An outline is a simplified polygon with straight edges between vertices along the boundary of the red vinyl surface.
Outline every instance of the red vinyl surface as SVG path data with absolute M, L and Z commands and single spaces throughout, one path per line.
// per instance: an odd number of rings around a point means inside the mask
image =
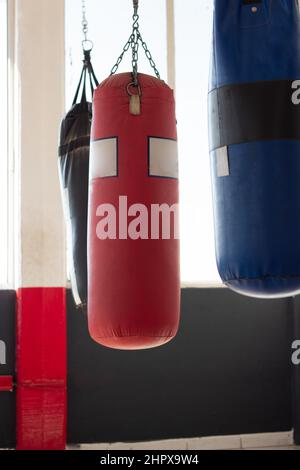
M 139 80 L 142 91 L 141 115 L 135 116 L 129 113 L 129 97 L 125 89 L 133 77 L 128 73 L 114 75 L 103 82 L 97 89 L 94 96 L 94 110 L 92 132 L 92 140 L 108 139 L 114 137 L 118 138 L 118 177 L 94 178 L 90 183 L 88 261 L 89 278 L 88 311 L 90 333 L 94 340 L 103 345 L 118 349 L 141 349 L 159 346 L 171 340 L 176 334 L 179 322 L 180 296 L 179 257 L 179 240 L 172 238 L 167 240 L 141 239 L 114 239 L 101 240 L 97 237 L 96 228 L 99 218 L 96 213 L 99 205 L 108 203 L 118 208 L 119 196 L 128 196 L 128 206 L 138 203 L 145 205 L 151 214 L 151 204 L 167 204 L 171 206 L 178 203 L 178 178 L 149 177 L 148 145 L 150 137 L 173 140 L 177 139 L 174 95 L 172 90 L 162 81 L 140 73 Z
M 13 377 L 11 376 L 0 376 L 0 392 L 12 392 L 13 390 Z
M 67 407 L 66 396 L 66 294 L 65 288 L 20 288 L 18 292 L 17 325 L 17 450 L 56 450 L 65 449 L 66 441 L 66 411 Z

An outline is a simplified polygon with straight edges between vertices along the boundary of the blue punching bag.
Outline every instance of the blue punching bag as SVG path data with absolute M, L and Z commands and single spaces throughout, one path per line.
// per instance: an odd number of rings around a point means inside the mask
M 219 272 L 224 283 L 234 291 L 254 297 L 270 298 L 290 296 L 300 292 L 300 20 L 298 0 L 214 0 L 214 38 L 209 97 L 209 109 L 210 147 L 215 226 L 216 254 Z

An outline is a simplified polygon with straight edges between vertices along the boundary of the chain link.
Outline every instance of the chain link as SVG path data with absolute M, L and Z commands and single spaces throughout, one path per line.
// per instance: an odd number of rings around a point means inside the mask
M 146 43 L 143 39 L 140 33 L 139 34 L 139 39 L 143 48 L 145 52 L 145 54 L 155 74 L 158 79 L 161 79 L 160 74 L 157 68 L 156 64 L 153 59 L 152 55 Z
M 129 49 L 131 46 L 132 52 L 132 62 L 133 84 L 138 87 L 138 71 L 139 49 L 139 45 L 141 44 L 144 50 L 146 56 L 150 64 L 154 71 L 157 78 L 160 79 L 160 74 L 158 70 L 151 54 L 145 41 L 143 40 L 139 30 L 138 0 L 133 0 L 134 8 L 133 22 L 133 26 L 132 33 L 129 38 L 123 49 L 121 54 L 117 60 L 111 71 L 111 75 L 115 74 L 117 71 L 121 62 L 122 62 L 124 55 Z
M 132 50 L 132 64 L 133 76 L 134 84 L 137 85 L 138 83 L 138 78 L 137 80 L 138 72 L 138 62 L 139 40 L 139 16 L 136 9 L 134 14 L 133 17 L 133 25 L 132 40 L 131 44 Z
M 131 46 L 132 40 L 132 36 L 131 34 L 128 40 L 123 48 L 122 52 L 118 58 L 117 61 L 113 67 L 110 75 L 114 75 L 117 71 L 119 66 L 123 59 L 124 55 L 129 49 Z
M 86 15 L 86 0 L 82 0 L 82 30 L 84 38 L 84 41 L 88 41 L 88 39 L 87 37 L 89 29 L 88 28 L 88 23 Z

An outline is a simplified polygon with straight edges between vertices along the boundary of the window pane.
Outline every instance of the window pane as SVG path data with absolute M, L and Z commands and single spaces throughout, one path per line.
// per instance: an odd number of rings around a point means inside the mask
M 181 264 L 182 280 L 188 282 L 220 282 L 216 267 L 214 247 L 213 218 L 211 192 L 209 159 L 207 117 L 207 99 L 212 27 L 212 0 L 189 0 L 185 2 L 181 0 L 175 0 L 175 29 L 176 51 L 176 90 L 178 125 L 180 166 L 181 202 Z
M 104 2 L 97 0 L 86 0 L 86 14 L 89 25 L 88 38 L 94 42 L 94 48 L 92 54 L 92 62 L 97 77 L 100 82 L 108 77 L 113 66 L 117 60 L 132 31 L 132 19 L 133 13 L 132 0 L 116 0 Z M 167 81 L 167 33 L 165 0 L 140 1 L 139 15 L 140 31 L 153 57 L 163 79 Z M 66 22 L 66 109 L 70 109 L 79 80 L 82 68 L 82 42 L 83 38 L 82 27 L 82 0 L 65 0 Z M 141 47 L 139 53 L 139 72 L 153 74 L 151 67 Z M 132 56 L 130 49 L 125 55 L 117 72 L 132 71 L 131 61 Z M 70 267 L 67 272 L 70 273 Z
M 116 0 L 104 2 L 97 0 L 86 0 L 87 18 L 89 25 L 89 37 L 94 43 L 94 49 L 92 53 L 93 64 L 98 80 L 102 81 L 109 76 L 111 70 L 122 50 L 132 31 L 132 17 L 133 13 L 132 0 Z M 167 80 L 166 9 L 164 0 L 141 1 L 139 10 L 140 18 L 140 31 L 151 52 L 163 79 Z M 70 107 L 79 78 L 82 65 L 82 51 L 81 47 L 82 37 L 82 23 L 81 0 L 65 0 L 66 10 L 66 98 L 66 107 Z M 140 60 L 139 65 L 139 71 L 152 74 L 152 70 L 141 47 L 139 53 Z M 131 71 L 131 51 L 129 50 L 124 57 L 123 61 L 119 68 L 119 72 Z
M 0 286 L 3 287 L 7 286 L 8 278 L 8 199 L 8 131 L 7 120 L 8 110 L 7 103 L 8 101 L 7 72 L 7 7 L 6 0 L 0 0 L 0 104 L 0 147 L 1 151 L 0 160 L 0 237 Z
M 187 282 L 220 282 L 215 263 L 208 143 L 207 120 L 207 89 L 209 66 L 212 11 L 212 0 L 189 0 L 188 6 L 181 0 L 175 0 L 176 68 L 176 90 L 180 161 L 181 193 L 181 235 L 182 281 Z M 107 77 L 130 34 L 132 22 L 132 0 L 116 0 L 105 3 L 105 7 L 97 0 L 87 0 L 87 18 L 89 22 L 89 37 L 95 44 L 92 56 L 95 71 L 100 81 Z M 167 49 L 166 0 L 152 0 L 140 2 L 140 23 L 141 31 L 156 62 L 162 78 L 167 80 Z M 80 75 L 82 64 L 81 0 L 66 0 L 66 108 L 70 107 Z M 146 73 L 153 73 L 141 49 L 139 70 Z M 119 68 L 119 72 L 131 70 L 131 52 L 129 50 Z

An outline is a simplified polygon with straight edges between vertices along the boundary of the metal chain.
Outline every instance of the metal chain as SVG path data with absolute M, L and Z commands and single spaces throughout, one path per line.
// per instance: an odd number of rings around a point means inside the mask
M 135 11 L 133 17 L 133 25 L 132 40 L 131 44 L 132 52 L 132 63 L 133 77 L 134 85 L 138 84 L 138 62 L 139 40 L 139 16 L 137 12 L 137 7 L 135 7 Z
M 82 0 L 82 27 L 83 37 L 82 46 L 84 51 L 89 51 L 90 53 L 93 48 L 93 43 L 92 41 L 88 39 L 89 26 L 86 14 L 86 0 Z
M 139 0 L 133 0 L 133 2 L 134 12 L 137 13 L 139 6 Z
M 86 0 L 82 0 L 82 28 L 84 39 L 84 41 L 88 41 L 87 37 L 88 33 L 88 23 L 86 15 Z
M 160 79 L 160 74 L 154 61 L 151 53 L 148 48 L 147 44 L 146 43 L 143 39 L 140 33 L 139 34 L 139 39 L 143 48 L 145 52 L 145 54 L 148 59 L 151 66 L 154 71 L 157 78 Z
M 131 46 L 132 40 L 132 36 L 131 34 L 128 40 L 123 48 L 122 52 L 118 58 L 117 61 L 113 67 L 110 75 L 114 75 L 117 71 L 119 66 L 123 59 L 124 54 L 128 51 Z
M 154 71 L 157 78 L 160 79 L 160 74 L 145 41 L 143 40 L 139 30 L 138 0 L 133 0 L 134 9 L 133 22 L 133 28 L 132 33 L 129 38 L 123 49 L 121 54 L 117 60 L 111 71 L 111 75 L 115 74 L 117 71 L 121 62 L 122 62 L 124 55 L 129 49 L 131 46 L 132 52 L 132 59 L 133 81 L 134 85 L 137 86 L 138 84 L 138 71 L 139 49 L 140 42 L 145 52 L 145 54 L 150 63 L 150 64 Z

